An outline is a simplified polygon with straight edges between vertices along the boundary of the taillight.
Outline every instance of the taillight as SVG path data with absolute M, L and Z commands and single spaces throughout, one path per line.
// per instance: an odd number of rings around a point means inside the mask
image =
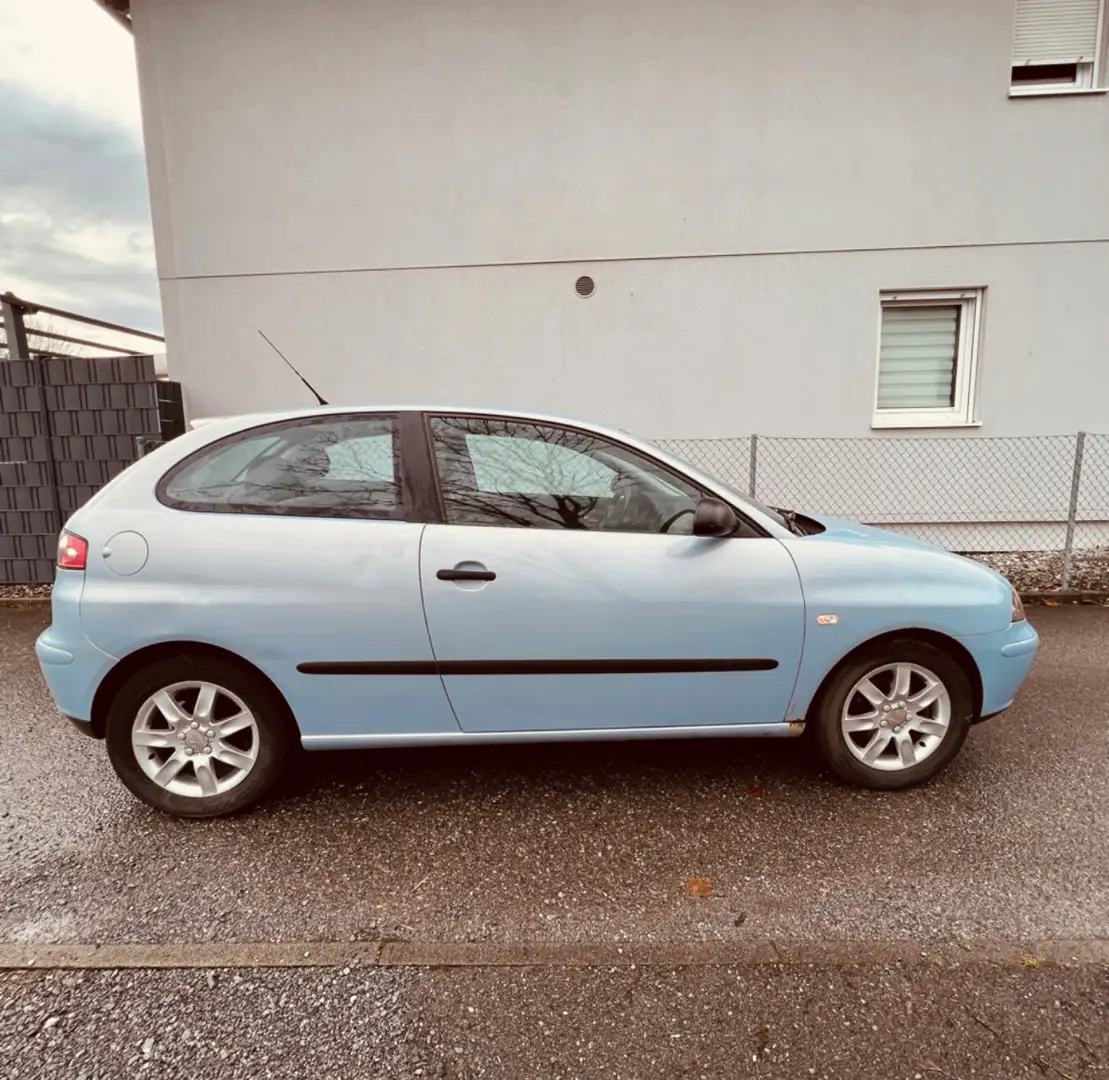
M 72 533 L 63 531 L 59 537 L 57 563 L 58 568 L 83 571 L 86 569 L 88 550 L 88 543 L 84 538 Z

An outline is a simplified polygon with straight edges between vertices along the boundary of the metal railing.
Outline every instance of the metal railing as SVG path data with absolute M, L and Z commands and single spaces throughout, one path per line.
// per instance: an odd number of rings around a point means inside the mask
M 164 346 L 164 338 L 161 334 L 104 320 L 87 315 L 30 301 L 6 292 L 0 295 L 0 359 L 20 360 L 66 356 L 112 356 L 119 355 L 142 356 L 151 353 L 150 342 Z
M 727 439 L 656 439 L 657 445 L 734 487 L 770 505 L 847 518 L 886 528 L 988 561 L 1029 591 L 1064 590 L 1109 591 L 1109 435 L 1082 432 L 1072 435 L 1016 437 L 949 437 L 793 438 L 757 436 Z

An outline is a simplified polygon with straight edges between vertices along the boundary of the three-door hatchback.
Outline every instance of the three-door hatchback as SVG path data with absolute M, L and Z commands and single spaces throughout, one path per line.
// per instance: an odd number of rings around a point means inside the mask
M 138 460 L 73 515 L 60 539 L 52 624 L 37 641 L 38 658 L 59 710 L 105 744 L 114 769 L 133 794 L 166 812 L 195 818 L 227 814 L 255 801 L 274 784 L 297 742 L 310 749 L 470 743 L 701 736 L 795 736 L 810 728 L 831 768 L 844 779 L 875 789 L 903 788 L 934 776 L 956 755 L 974 721 L 1006 709 L 1029 670 L 1039 641 L 1008 582 L 976 562 L 871 527 L 766 507 L 625 433 L 593 425 L 519 413 L 437 409 L 318 408 L 211 421 Z

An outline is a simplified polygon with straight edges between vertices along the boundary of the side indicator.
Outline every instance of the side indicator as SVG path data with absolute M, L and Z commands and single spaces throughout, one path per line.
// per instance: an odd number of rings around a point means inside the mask
M 839 620 L 838 614 L 830 613 L 818 615 L 816 619 L 817 624 L 826 626 L 838 624 Z

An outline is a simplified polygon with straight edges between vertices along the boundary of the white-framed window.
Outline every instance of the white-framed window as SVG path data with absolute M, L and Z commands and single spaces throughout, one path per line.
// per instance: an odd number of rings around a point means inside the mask
M 1102 89 L 1101 72 L 1104 48 L 1106 0 L 1016 0 L 1010 92 L 1013 97 L 1059 93 L 1095 92 Z
M 984 291 L 981 287 L 967 289 L 883 292 L 880 297 L 881 312 L 873 420 L 874 428 L 978 426 L 974 410 L 980 329 Z

